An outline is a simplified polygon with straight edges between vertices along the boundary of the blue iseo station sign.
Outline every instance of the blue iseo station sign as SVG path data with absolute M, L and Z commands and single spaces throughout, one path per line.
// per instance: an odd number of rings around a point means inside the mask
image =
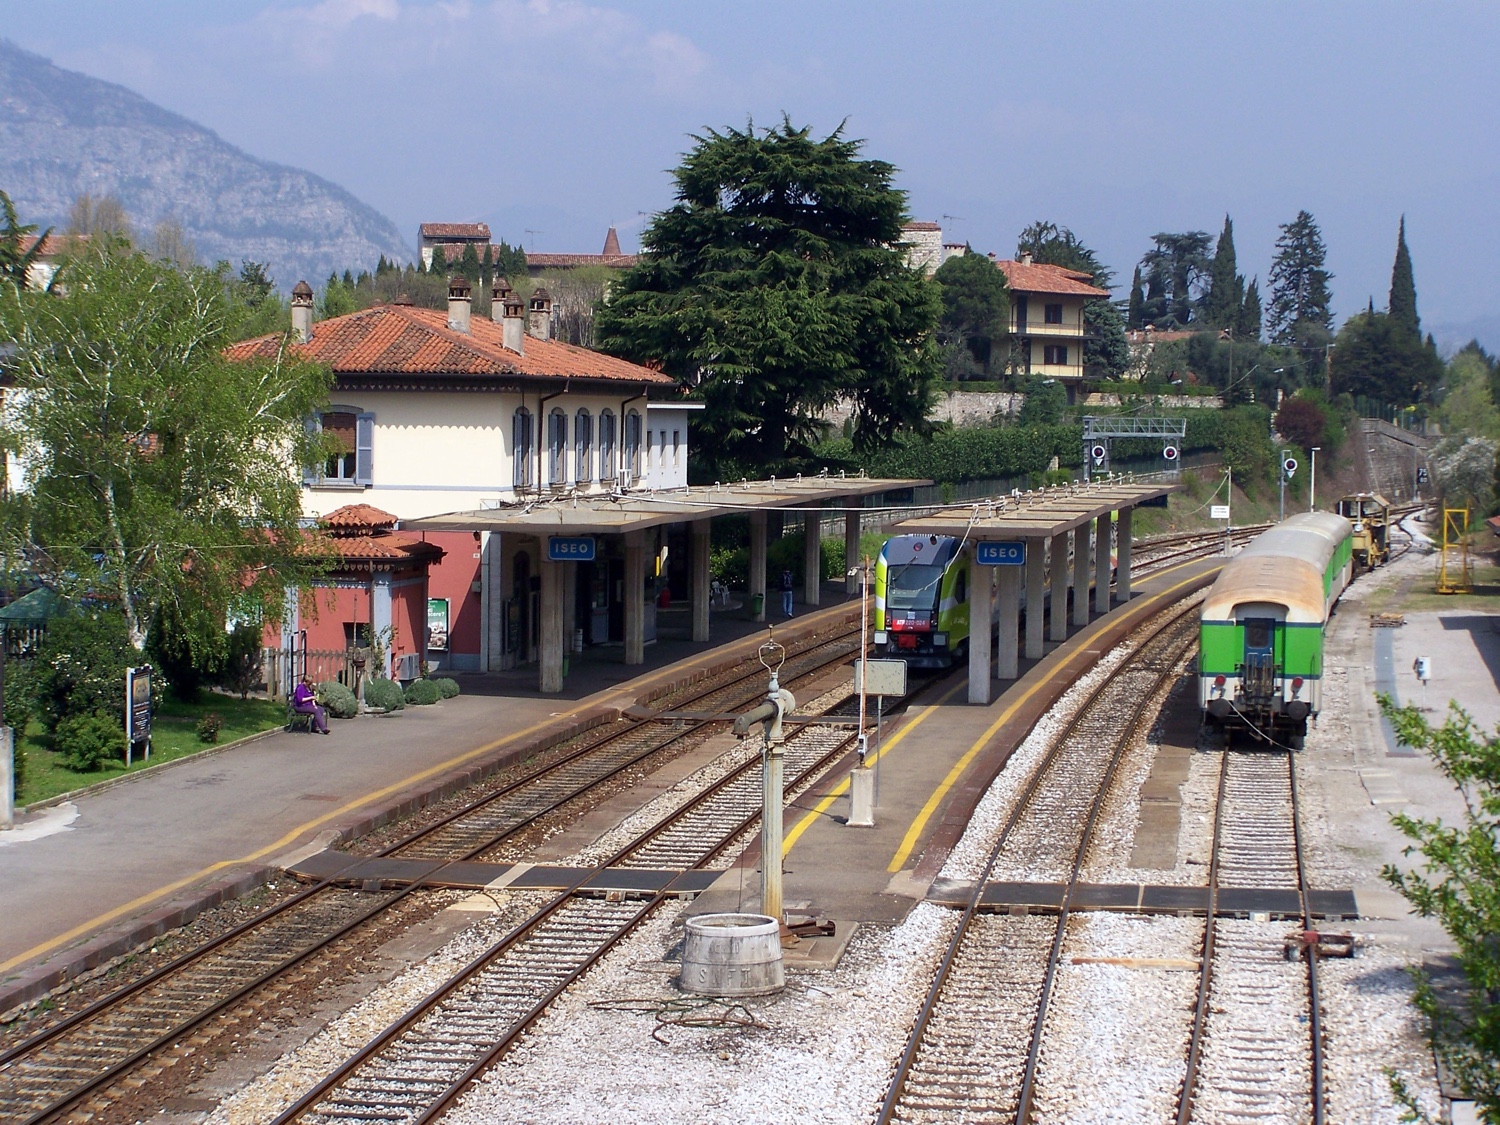
M 548 538 L 548 558 L 552 561 L 593 561 L 595 557 L 595 539 L 591 537 L 564 537 L 554 536 Z
M 1019 566 L 1025 564 L 1025 542 L 992 542 L 982 541 L 976 544 L 976 560 L 980 565 L 995 566 Z

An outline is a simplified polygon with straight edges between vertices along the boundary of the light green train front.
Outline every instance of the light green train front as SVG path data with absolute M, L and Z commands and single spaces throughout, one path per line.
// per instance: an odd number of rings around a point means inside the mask
M 969 591 L 972 549 L 951 536 L 907 536 L 895 536 L 884 543 L 876 564 L 874 645 L 877 655 L 903 658 L 913 667 L 946 668 L 967 651 L 970 618 Z
M 1351 524 L 1341 517 L 1326 512 L 1297 515 L 1264 533 L 1227 565 L 1207 595 L 1201 611 L 1199 669 L 1199 703 L 1210 722 L 1250 730 L 1265 738 L 1300 745 L 1308 720 L 1320 712 L 1324 635 L 1329 612 L 1352 576 Z

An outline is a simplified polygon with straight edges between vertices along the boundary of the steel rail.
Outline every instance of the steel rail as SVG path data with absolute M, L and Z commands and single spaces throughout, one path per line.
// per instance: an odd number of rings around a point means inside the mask
M 1323 1039 L 1318 972 L 1319 955 L 1317 942 L 1304 942 L 1304 954 L 1306 959 L 1309 1002 L 1309 1034 L 1311 1045 L 1312 1083 L 1312 1125 L 1323 1125 L 1325 1118 Z M 1295 756 L 1288 751 L 1286 758 L 1290 786 L 1292 825 L 1298 877 L 1298 886 L 1304 934 L 1313 930 L 1313 919 L 1310 896 L 1311 892 L 1304 855 L 1295 760 Z
M 175 1023 L 171 1028 L 106 1066 L 86 1082 L 21 1120 L 19 1125 L 39 1125 L 105 1086 L 147 1058 L 379 916 L 423 887 L 415 880 L 317 940 L 301 947 L 263 972 L 241 983 L 219 998 Z M 186 953 L 115 993 L 106 996 L 0 1054 L 0 1084 L 9 1068 L 88 1022 L 117 1009 L 146 990 L 205 961 L 214 952 L 336 888 L 337 881 L 366 859 L 358 856 L 339 871 Z M 534 785 L 566 765 L 641 728 L 633 723 L 629 728 L 595 740 L 449 815 L 376 853 L 376 857 L 390 855 L 526 785 Z M 720 720 L 704 720 L 681 730 L 583 786 L 575 788 L 548 808 L 454 858 L 434 861 L 429 875 L 479 854 L 658 751 Z M 758 678 L 759 668 L 734 676 L 725 684 L 704 680 L 686 701 L 696 701 Z M 791 660 L 850 637 L 853 629 L 818 639 L 789 655 Z M 800 678 L 815 675 L 847 654 L 840 653 L 802 673 Z
M 897 1064 L 876 1119 L 877 1125 L 889 1125 L 893 1120 L 928 1027 L 937 1008 L 968 931 L 977 916 L 988 878 L 1015 829 L 1026 813 L 1035 795 L 1071 736 L 1104 694 L 1131 664 L 1125 660 L 1111 670 L 1087 695 L 1051 742 L 1038 765 L 1019 792 L 1016 801 L 984 863 L 982 873 L 975 880 L 956 927 L 915 1020 L 905 1048 Z M 1151 630 L 1143 644 L 1160 636 L 1177 624 L 1196 607 L 1193 601 Z M 1141 707 L 1144 703 L 1154 691 L 1143 696 Z
M 574 898 L 595 872 L 591 869 L 500 942 L 477 956 L 304 1094 L 274 1119 L 272 1125 L 288 1125 L 301 1119 L 333 1091 L 489 966 L 532 935 Z M 673 893 L 665 889 L 644 900 L 642 908 L 595 949 L 589 957 L 546 993 L 414 1121 L 428 1122 L 452 1104 L 485 1069 L 494 1064 L 564 991 L 578 981 L 591 967 Z M 607 867 L 619 864 L 761 765 L 759 758 L 748 761 L 657 822 L 598 866 Z M 783 786 L 783 798 L 843 756 L 856 741 L 855 733 L 840 738 L 835 745 Z M 701 869 L 761 819 L 759 810 L 740 819 L 699 857 L 690 869 Z M 817 730 L 804 728 L 798 735 L 814 735 Z

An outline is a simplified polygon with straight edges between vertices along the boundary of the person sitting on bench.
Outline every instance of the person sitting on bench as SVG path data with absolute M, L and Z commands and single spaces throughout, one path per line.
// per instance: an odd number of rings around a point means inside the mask
M 311 728 L 313 732 L 326 735 L 330 733 L 324 708 L 318 704 L 309 676 L 304 675 L 295 688 L 292 697 L 292 708 L 297 713 L 311 715 Z

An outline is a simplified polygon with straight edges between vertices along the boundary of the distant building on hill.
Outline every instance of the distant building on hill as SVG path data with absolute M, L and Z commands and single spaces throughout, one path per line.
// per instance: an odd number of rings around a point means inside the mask
M 440 246 L 457 248 L 447 252 L 449 257 L 458 257 L 466 244 L 474 244 L 477 253 L 482 253 L 482 249 L 491 242 L 491 230 L 486 223 L 424 223 L 419 226 L 418 248 L 424 268 L 431 268 L 435 247 Z M 474 283 L 480 279 L 468 279 Z

